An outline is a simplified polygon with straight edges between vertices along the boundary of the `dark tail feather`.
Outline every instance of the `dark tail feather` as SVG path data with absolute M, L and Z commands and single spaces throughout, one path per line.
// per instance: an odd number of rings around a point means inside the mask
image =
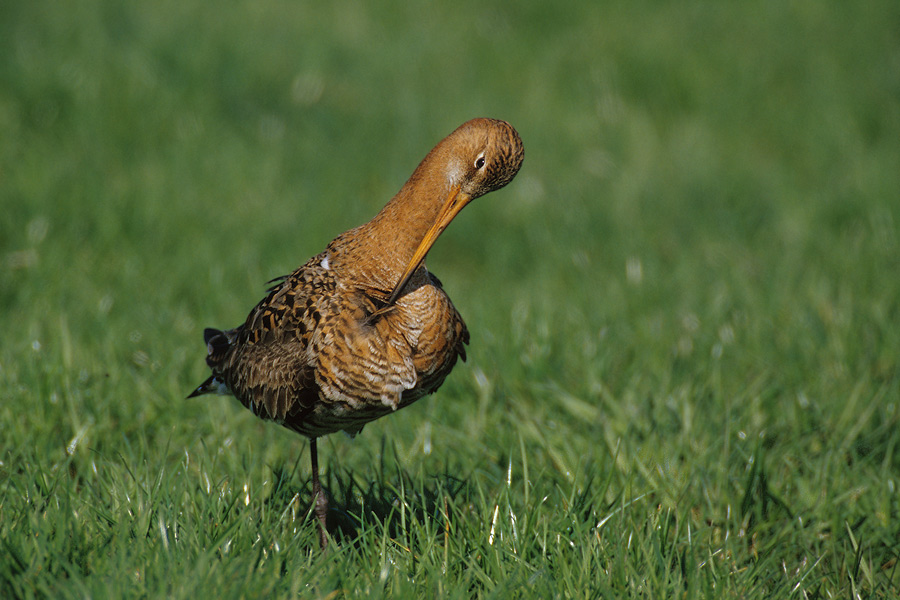
M 215 378 L 215 376 L 211 376 L 203 383 L 199 386 L 191 393 L 187 397 L 188 399 L 191 398 L 210 393 L 215 393 L 219 385 Z
M 204 331 L 204 340 L 207 346 L 207 364 L 216 372 L 216 366 L 226 357 L 237 334 L 238 328 L 225 331 L 207 327 Z M 194 390 L 187 398 L 191 398 L 210 393 L 225 394 L 230 393 L 224 381 L 214 374 Z
M 231 349 L 232 343 L 236 337 L 238 330 L 237 328 L 225 331 L 211 328 L 204 329 L 204 340 L 207 345 L 207 364 L 211 367 L 213 367 L 222 361 Z

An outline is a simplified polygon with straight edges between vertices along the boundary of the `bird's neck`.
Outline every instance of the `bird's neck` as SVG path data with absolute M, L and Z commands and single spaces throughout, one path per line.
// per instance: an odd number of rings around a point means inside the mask
M 335 269 L 340 269 L 343 276 L 357 285 L 390 293 L 401 277 L 426 233 L 437 219 L 438 213 L 450 189 L 446 176 L 437 176 L 435 170 L 427 168 L 431 153 L 419 166 L 403 187 L 372 220 L 341 235 L 329 245 L 330 260 Z

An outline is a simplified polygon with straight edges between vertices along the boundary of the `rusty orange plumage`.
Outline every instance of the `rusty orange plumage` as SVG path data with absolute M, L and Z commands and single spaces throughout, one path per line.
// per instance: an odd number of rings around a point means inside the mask
M 470 333 L 437 278 L 427 271 L 423 261 L 436 238 L 469 201 L 507 185 L 519 171 L 525 151 L 517 131 L 505 121 L 481 118 L 464 123 L 431 150 L 403 187 L 371 221 L 339 235 L 319 254 L 288 275 L 276 280 L 242 325 L 226 331 L 207 329 L 204 333 L 212 375 L 188 397 L 214 392 L 230 393 L 259 418 L 272 420 L 310 438 L 316 515 L 319 521 L 321 545 L 327 544 L 325 525 L 327 506 L 318 478 L 316 438 L 339 430 L 356 435 L 366 423 L 404 407 L 437 390 L 464 352 Z

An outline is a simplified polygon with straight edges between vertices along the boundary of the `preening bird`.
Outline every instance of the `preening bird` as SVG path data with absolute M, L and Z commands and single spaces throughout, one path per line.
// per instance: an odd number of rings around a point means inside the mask
M 425 257 L 439 235 L 468 202 L 508 184 L 520 169 L 524 155 L 523 144 L 515 128 L 503 121 L 478 117 L 463 124 L 431 149 L 400 190 L 373 219 L 336 237 L 324 250 L 288 275 L 273 280 L 267 295 L 252 309 L 243 324 L 228 330 L 206 329 L 207 363 L 213 374 L 188 397 L 211 393 L 231 393 L 256 416 L 278 423 L 310 439 L 314 511 L 318 521 L 321 547 L 327 546 L 327 500 L 319 481 L 316 438 L 341 430 L 355 436 L 366 423 L 396 411 L 437 390 L 460 358 L 464 359 L 470 333 L 436 277 L 425 268 Z

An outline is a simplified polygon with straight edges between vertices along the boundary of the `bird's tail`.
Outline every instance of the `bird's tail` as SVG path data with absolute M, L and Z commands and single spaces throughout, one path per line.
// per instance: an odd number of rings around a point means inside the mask
M 219 391 L 224 387 L 226 387 L 223 381 L 219 380 L 216 376 L 211 376 L 186 397 L 191 398 L 210 393 L 223 393 Z
M 204 331 L 204 340 L 207 345 L 207 363 L 213 371 L 212 375 L 186 397 L 190 398 L 210 393 L 221 394 L 230 394 L 226 381 L 217 373 L 221 373 L 217 367 L 226 359 L 239 328 L 224 331 L 207 327 Z

